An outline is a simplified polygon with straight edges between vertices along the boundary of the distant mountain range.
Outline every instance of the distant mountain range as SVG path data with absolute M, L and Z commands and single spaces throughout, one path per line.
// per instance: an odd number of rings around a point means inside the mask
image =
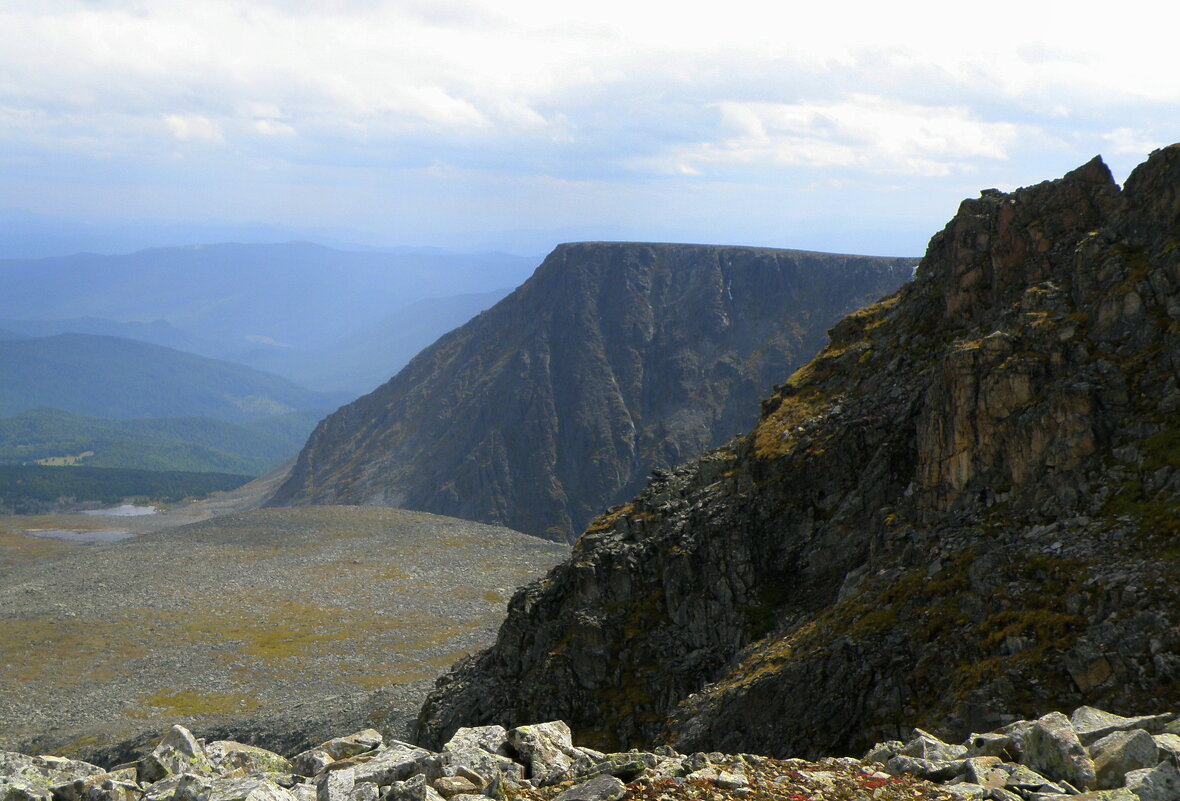
M 222 362 L 159 346 L 122 338 L 76 334 L 66 334 L 44 338 L 0 340 L 0 415 L 7 416 L 42 407 L 55 408 L 76 414 L 120 419 L 197 416 L 229 421 L 241 421 L 298 411 L 331 409 L 348 399 L 349 395 L 312 392 L 282 378 L 240 365 Z
M 504 300 L 422 352 L 390 382 L 327 418 L 310 438 L 290 478 L 274 496 L 273 504 L 375 504 L 409 508 L 505 525 L 534 535 L 561 540 L 574 536 L 601 509 L 636 492 L 653 468 L 668 467 L 729 439 L 755 421 L 757 400 L 821 347 L 827 327 L 844 314 L 891 291 L 910 278 L 915 261 L 755 248 L 627 243 L 582 243 L 559 246 L 526 282 Z
M 533 270 L 534 260 L 500 254 L 472 256 L 458 254 L 361 252 L 337 250 L 308 243 L 265 245 L 216 244 L 146 250 L 124 256 L 77 255 L 33 260 L 0 260 L 0 318 L 42 320 L 94 317 L 125 322 L 153 322 L 161 319 L 200 338 L 244 351 L 266 344 L 295 347 L 320 347 L 366 324 L 379 321 L 398 308 L 423 299 L 494 290 L 519 284 Z
M 445 333 L 463 324 L 510 293 L 511 287 L 496 291 L 422 300 L 403 307 L 383 318 L 323 347 L 304 349 L 260 349 L 236 355 L 235 360 L 291 379 L 302 385 L 319 388 L 353 389 L 357 395 L 383 384 L 399 371 L 416 355 Z

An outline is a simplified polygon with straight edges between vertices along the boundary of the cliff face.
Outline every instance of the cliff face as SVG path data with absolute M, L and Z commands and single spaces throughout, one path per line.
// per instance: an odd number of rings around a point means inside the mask
M 588 243 L 559 246 L 524 285 L 497 306 L 439 340 L 384 386 L 333 414 L 318 426 L 271 504 L 367 504 L 395 506 L 502 524 L 549 539 L 566 540 L 606 506 L 635 494 L 653 468 L 668 467 L 715 447 L 754 423 L 757 401 L 780 379 L 820 349 L 827 328 L 844 314 L 893 290 L 911 276 L 913 261 L 734 247 Z
M 494 647 L 469 659 L 441 681 L 419 718 L 423 737 L 440 737 L 461 724 L 563 717 L 590 742 L 611 747 L 664 740 L 684 751 L 714 749 L 797 755 L 856 750 L 914 724 L 960 737 L 1045 708 L 1089 704 L 1124 711 L 1180 701 L 1180 598 L 1175 580 L 1180 548 L 1180 145 L 1154 153 L 1119 190 L 1098 158 L 1055 182 L 967 201 L 933 240 L 912 284 L 836 325 L 829 345 L 762 405 L 762 416 L 748 437 L 652 481 L 634 501 L 592 522 L 567 562 L 515 596 Z

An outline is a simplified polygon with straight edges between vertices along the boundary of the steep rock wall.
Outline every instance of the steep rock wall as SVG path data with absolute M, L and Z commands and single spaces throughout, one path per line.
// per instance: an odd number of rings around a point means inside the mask
M 637 493 L 651 469 L 677 464 L 717 446 L 754 423 L 757 403 L 778 380 L 820 349 L 827 328 L 847 312 L 889 293 L 910 277 L 913 261 L 750 248 L 677 245 L 585 243 L 559 246 L 524 285 L 497 306 L 439 340 L 387 384 L 327 418 L 313 434 L 272 504 L 366 504 L 395 506 L 508 525 L 537 536 L 567 540 L 605 507 Z
M 560 716 L 591 742 L 613 747 L 664 739 L 682 750 L 723 749 L 784 754 L 848 751 L 897 734 L 907 722 L 963 737 L 1039 708 L 1086 703 L 1124 711 L 1180 700 L 1180 599 L 1173 577 L 1180 555 L 1180 226 L 1177 222 L 1180 145 L 1153 154 L 1120 191 L 1099 159 L 1057 180 L 1007 194 L 989 190 L 969 202 L 931 243 L 913 284 L 834 327 L 829 345 L 762 405 L 762 417 L 749 435 L 671 473 L 661 473 L 631 502 L 592 522 L 566 563 L 515 596 L 494 647 L 467 660 L 441 681 L 419 717 L 423 737 L 444 736 L 456 726 Z

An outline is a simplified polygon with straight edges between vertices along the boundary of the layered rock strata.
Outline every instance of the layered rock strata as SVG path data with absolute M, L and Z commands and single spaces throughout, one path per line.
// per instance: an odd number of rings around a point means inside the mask
M 272 505 L 335 504 L 393 506 L 500 524 L 543 538 L 565 541 L 580 532 L 594 515 L 639 491 L 650 469 L 674 465 L 717 446 L 755 422 L 757 402 L 776 382 L 820 350 L 828 327 L 843 315 L 890 292 L 910 278 L 915 260 L 846 256 L 754 248 L 656 244 L 582 243 L 558 246 L 526 283 L 490 310 L 439 340 L 386 384 L 325 419 L 311 436 L 290 476 L 271 500 Z
M 969 201 L 932 241 L 914 280 L 892 297 L 848 317 L 832 329 L 830 345 L 763 403 L 761 419 L 748 436 L 673 471 L 658 471 L 635 500 L 593 521 L 565 563 L 514 597 L 495 644 L 443 678 L 420 715 L 421 737 L 442 741 L 459 726 L 562 717 L 593 746 L 615 748 L 661 740 L 678 748 L 809 755 L 854 750 L 896 735 L 907 721 L 946 738 L 996 728 L 1009 715 L 1090 704 L 1119 711 L 1180 700 L 1180 590 L 1174 582 L 1180 541 L 1180 145 L 1157 151 L 1119 188 L 1099 158 L 1057 180 L 1009 193 L 988 190 Z

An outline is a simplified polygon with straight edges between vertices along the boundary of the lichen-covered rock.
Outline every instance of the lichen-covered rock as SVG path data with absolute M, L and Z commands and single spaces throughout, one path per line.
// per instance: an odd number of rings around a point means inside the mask
M 158 781 L 168 776 L 183 774 L 210 775 L 216 772 L 205 754 L 202 744 L 184 726 L 174 725 L 164 736 L 150 754 L 137 763 L 138 777 L 141 783 L 148 784 Z
M 1125 786 L 1141 801 L 1175 801 L 1180 798 L 1180 770 L 1175 765 L 1165 762 L 1154 767 L 1135 770 L 1128 772 L 1125 778 Z
M 271 781 L 259 778 L 236 778 L 232 779 L 213 779 L 206 801 L 295 801 L 289 790 L 283 788 Z
M 31 756 L 12 752 L 0 751 L 0 801 L 48 801 L 52 797 L 54 788 L 91 777 L 105 774 L 103 768 L 85 762 L 52 756 Z
M 572 787 L 558 795 L 554 801 L 618 801 L 626 794 L 626 785 L 621 781 L 613 776 L 604 774 Z
M 385 795 L 386 801 L 443 801 L 443 797 L 428 783 L 425 775 L 417 774 L 404 781 L 394 781 Z
M 355 768 L 345 768 L 343 769 L 326 771 L 319 776 L 316 783 L 317 791 L 317 801 L 350 801 L 356 782 Z
M 1096 775 L 1094 763 L 1074 731 L 1068 718 L 1060 712 L 1052 712 L 1038 719 L 1025 742 L 1021 760 L 1023 764 L 1051 779 L 1066 780 L 1079 789 L 1089 789 L 1095 787 Z
M 1127 717 L 1117 715 L 1089 706 L 1081 706 L 1070 715 L 1071 724 L 1083 744 L 1088 746 L 1114 732 L 1142 729 L 1151 734 L 1161 733 L 1166 725 L 1178 716 L 1171 714 L 1163 714 Z
M 442 754 L 446 757 L 445 770 L 448 774 L 457 775 L 464 770 L 472 771 L 486 784 L 504 775 L 518 780 L 524 778 L 525 768 L 511 758 L 515 753 L 509 742 L 507 731 L 502 726 L 494 726 L 460 728 L 443 747 Z
M 282 774 L 291 773 L 295 769 L 293 763 L 284 757 L 271 751 L 255 746 L 223 740 L 209 743 L 204 747 L 204 753 L 214 771 L 221 774 L 236 770 L 244 775 L 259 773 L 264 774 Z
M 546 786 L 562 780 L 582 755 L 574 748 L 569 727 L 563 720 L 516 727 L 509 732 L 509 741 L 529 770 L 529 776 L 537 786 Z
M 1153 767 L 1159 763 L 1159 749 L 1151 735 L 1141 729 L 1134 729 L 1129 731 L 1116 731 L 1092 743 L 1088 748 L 1094 764 L 1098 789 L 1112 789 L 1123 786 L 1126 774 L 1134 770 Z
M 433 753 L 424 749 L 401 743 L 393 743 L 388 747 L 379 751 L 369 760 L 355 767 L 355 780 L 359 782 L 371 782 L 381 786 L 390 785 L 408 779 L 413 776 L 430 774 L 427 778 L 434 779 L 442 775 L 441 766 Z

